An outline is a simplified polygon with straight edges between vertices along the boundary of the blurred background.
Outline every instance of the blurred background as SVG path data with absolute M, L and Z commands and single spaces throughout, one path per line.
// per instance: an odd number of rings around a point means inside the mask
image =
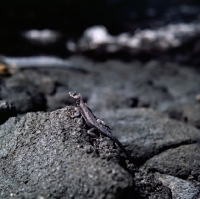
M 170 0 L 166 1 L 152 0 L 142 0 L 138 1 L 124 0 L 90 0 L 86 1 L 78 0 L 61 0 L 57 1 L 53 0 L 44 1 L 38 0 L 29 1 L 21 0 L 16 1 L 12 0 L 1 0 L 0 3 L 1 10 L 0 31 L 0 54 L 15 56 L 28 56 L 38 54 L 51 54 L 65 57 L 71 54 L 70 50 L 66 48 L 66 42 L 70 40 L 77 41 L 82 36 L 84 31 L 89 27 L 100 25 L 104 26 L 108 31 L 108 33 L 115 36 L 121 33 L 126 32 L 134 34 L 136 30 L 151 29 L 158 28 L 171 23 L 188 23 L 196 21 L 200 16 L 200 4 L 198 0 Z M 34 41 L 33 37 L 43 37 L 43 40 L 46 34 L 47 38 L 51 33 L 54 38 L 50 38 L 51 41 L 42 41 L 42 38 Z M 35 30 L 35 35 L 30 33 L 29 38 L 27 35 L 29 30 Z M 55 31 L 57 32 L 38 32 L 44 30 L 48 30 Z
M 73 0 L 50 0 L 46 1 L 38 0 L 27 1 L 23 0 L 0 0 L 1 11 L 0 26 L 0 107 L 1 124 L 11 116 L 22 114 L 31 111 L 52 111 L 74 103 L 67 93 L 75 90 L 81 92 L 85 100 L 94 111 L 111 109 L 143 107 L 152 108 L 165 113 L 170 117 L 190 123 L 199 128 L 200 118 L 200 107 L 199 102 L 200 96 L 200 2 L 196 0 L 167 0 L 163 1 L 157 0 L 97 0 L 93 1 Z

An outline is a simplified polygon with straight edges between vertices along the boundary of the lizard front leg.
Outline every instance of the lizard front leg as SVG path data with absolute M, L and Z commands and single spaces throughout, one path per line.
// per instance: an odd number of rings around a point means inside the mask
M 98 129 L 94 128 L 96 127 L 92 127 L 91 129 L 87 131 L 87 133 L 90 137 L 95 138 L 99 137 L 93 132 Z
M 106 127 L 107 130 L 111 131 L 112 129 L 102 120 L 98 118 L 97 119 L 96 118 L 97 122 L 105 127 Z
M 98 118 L 97 117 L 97 122 L 102 125 L 105 126 L 106 126 L 106 123 L 102 120 Z

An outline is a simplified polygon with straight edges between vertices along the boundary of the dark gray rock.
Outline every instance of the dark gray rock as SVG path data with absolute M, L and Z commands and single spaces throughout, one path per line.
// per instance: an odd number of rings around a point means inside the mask
M 175 199 L 180 199 L 178 198 L 185 199 L 196 199 L 200 197 L 200 187 L 198 186 L 196 186 L 190 182 L 186 181 L 176 177 L 168 175 L 157 173 L 156 176 L 165 186 L 170 187 L 170 188 L 172 192 L 172 197 Z
M 200 140 L 200 131 L 195 128 L 180 122 L 170 119 L 164 115 L 151 109 L 137 108 L 133 109 L 120 109 L 116 111 L 99 112 L 96 115 L 106 121 L 108 125 L 110 125 L 113 130 L 113 134 L 117 136 L 121 142 L 125 144 L 138 165 L 142 164 L 151 157 L 164 151 L 168 149 L 176 147 L 187 144 L 196 143 Z M 175 157 L 178 159 L 180 157 Z
M 18 118 L 10 118 L 7 122 L 0 126 L 0 183 L 1 181 L 0 192 L 1 196 L 6 199 L 11 197 L 16 199 L 55 198 L 110 198 L 123 198 L 130 199 L 134 197 L 139 199 L 164 198 L 171 199 L 171 192 L 169 188 L 163 186 L 161 182 L 154 178 L 153 174 L 135 169 L 135 173 L 129 172 L 120 157 L 115 144 L 108 138 L 101 136 L 97 139 L 93 139 L 88 137 L 85 126 L 81 118 L 70 118 L 74 115 L 75 107 L 68 107 L 49 113 L 29 113 L 20 119 Z
M 31 69 L 29 70 L 20 71 L 26 76 L 28 82 L 32 82 L 32 84 L 36 86 L 40 92 L 46 95 L 51 95 L 55 93 L 56 92 L 56 88 L 57 80 L 54 75 L 50 76 L 43 72 L 43 73 L 38 70 Z M 31 76 L 30 74 L 31 72 Z
M 153 96 L 157 97 L 155 91 L 159 91 L 163 98 L 158 99 L 158 103 L 154 104 L 150 103 L 151 107 L 158 109 L 156 110 L 167 112 L 171 107 L 176 108 L 185 105 L 189 103 L 196 103 L 195 97 L 198 93 L 200 88 L 199 89 L 200 82 L 199 73 L 192 69 L 188 67 L 178 65 L 174 63 L 164 63 L 155 61 L 151 61 L 145 65 L 144 72 L 149 79 L 148 83 L 149 82 L 152 87 L 152 93 L 149 93 L 149 97 L 146 95 L 147 101 L 149 98 L 152 102 L 151 97 Z
M 200 146 L 199 142 L 194 144 L 184 145 L 177 147 L 169 149 L 153 157 L 147 161 L 144 165 L 145 168 L 152 170 L 157 171 L 161 173 L 167 174 L 178 177 L 182 179 L 188 179 L 191 181 L 199 181 L 200 183 L 200 165 L 199 161 L 200 157 Z
M 113 128 L 113 132 L 120 140 L 131 154 L 135 163 L 140 166 L 140 170 L 135 172 L 135 176 L 125 170 L 124 154 L 119 155 L 117 148 L 110 140 L 101 136 L 96 140 L 88 138 L 85 126 L 82 126 L 82 121 L 78 124 L 79 119 L 69 120 L 66 127 L 63 123 L 67 111 L 60 110 L 50 113 L 41 113 L 29 114 L 21 119 L 11 119 L 1 126 L 2 153 L 1 164 L 2 170 L 3 194 L 24 195 L 28 198 L 38 194 L 35 189 L 48 197 L 60 196 L 64 193 L 71 193 L 79 197 L 79 190 L 67 186 L 74 183 L 80 185 L 80 189 L 88 199 L 104 192 L 112 194 L 104 197 L 115 197 L 128 198 L 137 193 L 137 197 L 148 198 L 166 198 L 171 197 L 169 188 L 163 186 L 154 174 L 155 171 L 161 172 L 166 171 L 166 175 L 178 176 L 188 182 L 191 181 L 196 188 L 199 180 L 199 163 L 194 159 L 198 159 L 198 147 L 181 150 L 185 146 L 196 146 L 200 138 L 199 130 L 181 122 L 169 119 L 168 116 L 181 120 L 198 127 L 198 106 L 195 96 L 199 94 L 200 86 L 199 74 L 192 69 L 171 63 L 165 64 L 155 61 L 143 65 L 139 62 L 123 63 L 119 61 L 110 61 L 103 63 L 96 63 L 76 57 L 71 59 L 83 64 L 83 68 L 87 69 L 88 73 L 59 69 L 37 69 L 23 69 L 22 71 L 2 80 L 0 97 L 14 100 L 19 103 L 18 108 L 21 112 L 28 110 L 37 110 L 41 103 L 41 92 L 47 101 L 47 110 L 53 110 L 75 102 L 67 96 L 68 91 L 79 91 L 91 109 L 95 111 L 95 115 L 106 121 L 107 124 Z M 114 186 L 111 193 L 107 184 L 112 182 L 112 176 L 100 183 L 99 192 L 93 186 L 97 181 L 88 182 L 89 170 L 93 165 L 97 165 L 99 180 L 103 175 L 100 171 L 112 167 L 126 180 Z M 61 171 L 57 171 L 53 163 L 46 163 L 46 157 L 50 157 L 56 165 L 61 165 Z M 70 172 L 75 174 L 70 182 L 65 180 L 63 176 L 70 176 Z M 150 109 L 136 107 L 151 107 L 167 114 L 165 115 Z M 82 166 L 79 174 L 73 169 L 78 167 Z M 43 176 L 36 181 L 38 185 L 34 187 L 34 182 L 39 175 Z M 81 186 L 77 176 L 85 180 Z M 66 165 L 72 165 L 69 170 L 63 169 Z M 53 178 L 55 169 L 55 179 L 60 178 L 63 184 Z M 191 160 L 185 168 L 185 159 Z M 82 191 L 85 184 L 89 191 Z M 152 160 L 152 168 L 146 164 Z M 37 103 L 36 109 L 30 104 Z M 160 161 L 165 153 L 165 161 Z M 170 168 L 171 162 L 174 162 L 174 167 Z M 48 190 L 54 190 L 55 187 L 56 194 Z M 67 158 L 63 152 L 69 153 Z M 177 153 L 173 151 L 180 148 Z M 81 165 L 86 164 L 87 169 Z M 186 153 L 188 149 L 192 153 Z M 157 156 L 161 159 L 157 162 Z M 30 167 L 36 164 L 36 168 Z M 108 188 L 103 187 L 104 183 Z M 92 192 L 91 196 L 86 195 Z M 19 155 L 20 160 L 16 160 Z M 51 184 L 55 181 L 56 185 Z M 56 150 L 55 154 L 51 153 Z M 73 148 L 76 146 L 81 148 Z
M 191 111 L 190 116 L 185 109 L 188 105 L 192 107 L 197 103 L 195 96 L 199 94 L 200 86 L 200 74 L 191 68 L 173 63 L 164 63 L 154 60 L 145 64 L 136 61 L 127 63 L 115 60 L 103 62 L 93 62 L 82 57 L 77 56 L 69 58 L 69 61 L 81 67 L 86 73 L 76 70 L 66 69 L 57 67 L 53 68 L 30 68 L 24 69 L 3 80 L 0 93 L 0 99 L 9 100 L 14 103 L 18 112 L 23 113 L 29 111 L 45 110 L 52 111 L 74 103 L 68 96 L 68 91 L 77 91 L 81 93 L 87 103 L 92 109 L 97 111 L 110 109 L 144 107 L 150 107 L 162 112 L 166 113 L 173 118 L 184 121 L 184 117 L 188 117 L 188 123 L 198 127 L 198 119 L 194 120 L 197 114 L 191 115 L 196 111 Z
M 160 198 L 167 199 L 172 199 L 172 195 L 171 191 L 167 186 L 163 186 L 163 184 L 155 177 L 153 173 L 149 173 L 142 169 L 139 170 L 139 171 L 135 173 L 134 180 L 135 187 L 136 189 L 143 198 L 160 199 Z
M 72 104 L 73 102 L 72 98 L 70 97 L 68 93 L 64 92 L 63 89 L 59 92 L 58 90 L 55 95 L 51 96 L 53 95 L 48 95 L 47 98 L 47 103 L 48 111 L 52 111 L 63 107 L 67 104 Z
M 131 96 L 125 96 L 122 94 L 115 91 L 112 92 L 111 87 L 110 89 L 104 90 L 98 89 L 94 91 L 88 101 L 88 105 L 89 104 L 91 109 L 97 111 L 111 109 L 126 108 L 137 105 L 137 99 L 136 97 L 134 102 L 134 98 L 131 98 Z
M 132 187 L 132 176 L 126 171 L 116 162 L 118 154 L 112 142 L 108 139 L 104 139 L 94 146 L 99 146 L 99 150 L 92 153 L 94 147 L 91 144 L 84 128 L 82 128 L 83 122 L 81 118 L 70 119 L 70 115 L 74 112 L 74 107 L 68 107 L 51 113 L 29 113 L 20 119 L 14 118 L 9 119 L 5 124 L 0 126 L 0 143 L 1 148 L 0 152 L 0 183 L 1 181 L 0 192 L 2 198 L 29 198 L 27 199 L 36 198 L 116 198 L 121 196 L 126 189 Z M 100 146 L 104 144 L 104 149 Z
M 200 128 L 200 103 L 197 104 L 187 105 L 183 107 L 182 120 L 190 124 L 191 125 L 196 126 L 194 127 Z
M 161 104 L 170 103 L 174 100 L 167 91 L 165 86 L 154 85 L 154 75 L 150 74 L 150 72 L 147 66 L 143 65 L 139 62 L 133 62 L 128 64 L 113 60 L 100 65 L 99 63 L 95 66 L 99 68 L 99 75 L 96 78 L 101 84 L 93 90 L 92 94 L 89 96 L 88 103 L 91 108 L 96 110 L 109 109 L 123 108 L 128 107 L 147 107 L 160 108 Z M 160 67 L 160 63 L 156 62 L 158 68 Z M 106 71 L 106 73 L 100 72 L 100 71 Z
M 126 149 L 130 151 L 133 158 L 136 164 L 141 165 L 139 172 L 135 174 L 134 184 L 142 190 L 142 186 L 147 188 L 141 193 L 145 193 L 148 189 L 147 183 L 149 179 L 156 184 L 156 179 L 158 184 L 160 181 L 172 191 L 172 198 L 178 199 L 179 198 L 198 198 L 200 193 L 200 165 L 198 160 L 200 159 L 200 147 L 199 143 L 200 137 L 200 131 L 195 128 L 180 122 L 175 121 L 168 118 L 164 115 L 150 109 L 136 108 L 138 109 L 120 109 L 117 111 L 106 111 L 97 113 L 96 115 L 106 121 L 108 125 L 111 125 L 113 132 L 126 147 Z M 156 172 L 160 172 L 154 176 L 152 174 Z M 156 196 L 155 191 L 153 196 Z
M 68 79 L 69 81 L 69 85 L 78 77 L 78 82 L 73 84 L 72 90 L 77 90 L 87 96 L 87 103 L 92 109 L 97 111 L 109 109 L 140 107 L 150 107 L 162 112 L 167 113 L 170 117 L 182 120 L 183 107 L 189 104 L 194 106 L 196 102 L 195 96 L 199 93 L 200 87 L 200 75 L 193 69 L 173 63 L 164 63 L 156 61 L 151 61 L 146 64 L 142 64 L 139 62 L 125 63 L 114 60 L 103 63 L 91 63 L 93 62 L 83 63 L 88 65 L 86 69 L 93 71 L 89 74 L 83 76 L 85 77 L 78 76 L 74 76 L 73 80 Z M 90 87 L 90 94 L 86 89 L 87 85 L 83 86 L 88 79 L 91 84 Z M 82 83 L 80 83 L 80 78 L 82 78 Z M 71 59 L 75 61 L 77 58 Z
M 43 93 L 38 90 L 36 86 L 32 83 L 34 82 L 29 81 L 28 77 L 22 73 L 18 73 L 4 80 L 0 87 L 0 98 L 7 101 L 15 106 L 17 112 L 20 113 L 25 113 L 29 111 L 46 110 L 46 101 Z M 29 76 L 31 76 L 30 73 Z

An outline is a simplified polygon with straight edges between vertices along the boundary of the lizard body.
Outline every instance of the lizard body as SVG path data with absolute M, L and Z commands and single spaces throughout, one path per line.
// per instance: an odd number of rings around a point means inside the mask
M 69 94 L 74 100 L 75 98 L 76 104 L 77 106 L 79 111 L 84 119 L 87 125 L 91 127 L 92 128 L 88 131 L 90 132 L 97 129 L 97 130 L 105 136 L 109 138 L 117 144 L 122 150 L 125 154 L 129 160 L 131 160 L 130 156 L 120 141 L 113 135 L 111 133 L 109 130 L 110 128 L 106 126 L 104 122 L 99 119 L 94 115 L 90 109 L 84 102 L 80 93 L 74 92 L 69 92 Z

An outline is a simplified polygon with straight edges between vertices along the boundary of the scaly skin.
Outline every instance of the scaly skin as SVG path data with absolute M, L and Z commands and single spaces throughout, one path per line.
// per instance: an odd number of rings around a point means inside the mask
M 99 131 L 105 136 L 109 138 L 117 144 L 122 150 L 125 154 L 129 160 L 131 160 L 130 156 L 120 141 L 107 130 L 102 124 L 102 123 L 103 122 L 99 123 L 97 118 L 96 117 L 89 108 L 84 102 L 80 93 L 76 92 L 69 92 L 69 94 L 74 100 L 75 98 L 76 104 L 79 110 L 87 125 L 91 127 L 93 130 L 93 128 L 98 130 Z

